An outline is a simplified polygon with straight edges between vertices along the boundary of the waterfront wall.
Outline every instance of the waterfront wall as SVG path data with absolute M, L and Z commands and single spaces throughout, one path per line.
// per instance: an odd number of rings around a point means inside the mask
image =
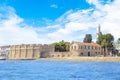
M 48 45 L 44 44 L 46 45 L 36 44 L 23 44 L 21 45 L 14 45 L 10 47 L 10 53 L 8 57 L 8 59 L 38 59 L 42 57 L 46 57 L 49 55 L 45 55 L 45 53 L 49 54 L 50 52 L 54 52 L 54 46 L 52 45 Z
M 10 46 L 10 53 L 8 57 L 8 59 L 33 59 L 48 58 L 59 58 L 72 57 L 87 56 L 97 56 L 101 55 L 101 46 L 95 43 L 72 43 L 70 46 L 70 51 L 68 52 L 54 52 L 55 50 L 53 49 L 55 49 L 53 45 L 49 45 L 45 44 L 46 45 L 38 44 L 28 44 L 14 45 Z

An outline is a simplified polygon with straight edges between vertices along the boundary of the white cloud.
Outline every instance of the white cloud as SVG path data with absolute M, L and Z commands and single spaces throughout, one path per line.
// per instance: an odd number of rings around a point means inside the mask
M 58 8 L 58 5 L 54 4 L 50 5 L 51 8 Z
M 62 24 L 62 27 L 58 29 L 58 30 L 54 32 L 49 34 L 50 36 L 57 37 L 59 39 L 61 39 L 61 37 L 65 39 L 67 38 L 67 39 L 71 41 L 71 40 L 75 39 L 73 40 L 82 40 L 79 38 L 75 36 L 80 36 L 84 35 L 88 33 L 91 33 L 93 36 L 94 42 L 96 37 L 95 34 L 96 36 L 96 29 L 98 26 L 98 24 L 101 24 L 102 29 L 103 33 L 109 33 L 113 34 L 113 35 L 115 38 L 116 39 L 120 37 L 120 31 L 119 33 L 120 29 L 119 27 L 120 23 L 120 9 L 119 4 L 120 6 L 120 0 L 114 0 L 113 2 L 107 1 L 106 4 L 101 3 L 99 0 L 87 0 L 89 4 L 95 5 L 94 6 L 94 7 L 89 9 L 81 10 L 76 10 L 78 11 L 71 10 L 67 12 L 57 19 L 57 22 L 58 20 L 59 24 Z M 72 38 L 69 37 L 71 36 Z M 79 35 L 78 33 L 79 31 Z M 92 29 L 94 30 L 91 30 Z M 63 35 L 65 36 L 62 36 Z
M 12 7 L 4 6 L 5 7 L 1 7 L 0 10 L 2 12 L 6 14 L 5 19 L 1 19 L 0 22 L 0 45 L 5 45 L 20 44 L 35 43 L 44 43 L 45 41 L 45 37 L 44 39 L 39 37 L 41 35 L 37 33 L 35 29 L 35 28 L 32 27 L 24 23 L 24 19 L 23 19 L 16 15 L 14 9 Z M 0 18 L 4 17 L 3 18 L 5 17 L 3 16 L 1 16 Z M 5 11 L 2 9 L 6 9 Z M 1 12 L 0 14 L 3 15 Z
M 98 26 L 98 24 L 101 24 L 102 29 L 103 33 L 110 33 L 114 35 L 115 39 L 119 38 L 120 36 L 120 16 L 120 9 L 119 4 L 120 6 L 120 0 L 115 0 L 112 2 L 111 2 L 108 0 L 106 4 L 102 4 L 99 0 L 87 0 L 88 3 L 92 5 L 94 5 L 95 6 L 88 9 L 80 10 L 70 10 L 65 13 L 59 17 L 59 18 L 52 22 L 53 24 L 49 24 L 48 26 L 44 27 L 37 27 L 29 25 L 25 23 L 23 18 L 19 17 L 15 12 L 15 10 L 11 7 L 0 7 L 0 45 L 14 44 L 29 43 L 51 43 L 55 41 L 65 40 L 66 41 L 82 41 L 86 33 L 87 34 L 91 34 L 93 35 L 93 39 L 95 42 L 96 36 L 96 29 Z M 4 12 L 5 14 L 1 13 Z

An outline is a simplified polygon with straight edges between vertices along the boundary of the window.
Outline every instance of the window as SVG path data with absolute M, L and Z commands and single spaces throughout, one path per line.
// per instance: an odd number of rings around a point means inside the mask
M 101 49 L 99 46 L 99 51 Z
M 88 49 L 90 49 L 90 46 L 88 46 Z
M 95 50 L 97 50 L 97 47 L 95 47 Z
M 73 46 L 71 46 L 71 49 L 73 49 Z
M 51 56 L 54 57 L 54 55 Z
M 96 54 L 98 53 L 96 52 L 95 52 Z
M 82 46 L 79 46 L 79 49 L 82 49 Z
M 100 54 L 100 52 L 97 53 Z
M 80 51 L 79 56 L 83 56 L 83 52 L 81 52 Z
M 93 49 L 93 46 L 90 47 Z
M 86 50 L 86 45 L 85 48 Z
M 82 45 L 81 48 L 82 50 Z
M 83 56 L 83 52 L 81 52 L 81 56 Z
M 76 46 L 74 46 L 74 49 L 76 49 Z

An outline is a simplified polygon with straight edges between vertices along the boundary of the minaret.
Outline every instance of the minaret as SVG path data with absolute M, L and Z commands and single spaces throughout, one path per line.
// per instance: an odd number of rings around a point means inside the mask
M 102 34 L 101 29 L 101 27 L 99 23 L 97 30 L 97 36 L 101 35 Z

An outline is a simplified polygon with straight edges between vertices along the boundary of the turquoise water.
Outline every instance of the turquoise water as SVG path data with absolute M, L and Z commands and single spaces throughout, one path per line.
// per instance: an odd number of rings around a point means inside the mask
M 36 61 L 32 60 L 34 61 L 0 61 L 0 80 L 120 80 L 120 63 L 118 62 L 78 62 L 60 61 Z

